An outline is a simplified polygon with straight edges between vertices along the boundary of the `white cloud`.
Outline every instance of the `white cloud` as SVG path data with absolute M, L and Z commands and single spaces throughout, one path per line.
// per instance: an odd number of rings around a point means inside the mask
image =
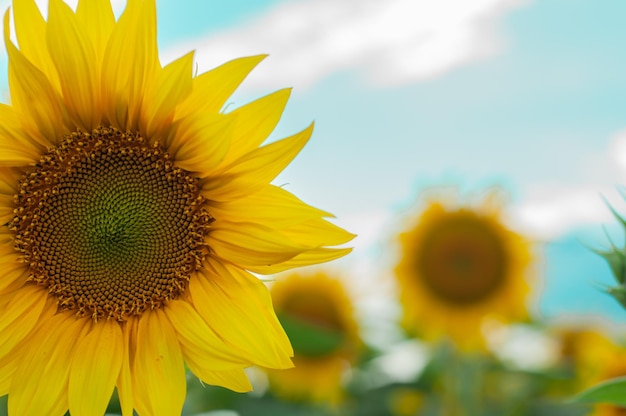
M 613 205 L 620 206 L 615 194 L 616 190 L 603 185 L 579 187 L 558 185 L 544 185 L 542 186 L 534 186 L 526 200 L 512 209 L 513 222 L 520 228 L 538 238 L 549 240 L 557 237 L 578 226 L 586 224 L 596 224 L 607 223 L 611 221 L 611 214 L 604 198 L 609 199 Z
M 511 219 L 512 223 L 540 238 L 552 239 L 578 226 L 590 224 L 611 224 L 615 221 L 608 206 L 615 207 L 620 213 L 625 211 L 622 207 L 626 206 L 620 187 L 626 186 L 626 130 L 622 130 L 613 135 L 607 148 L 596 154 L 589 154 L 580 166 L 588 180 L 585 184 L 541 183 L 527 187 L 525 200 L 512 209 Z
M 233 28 L 204 38 L 190 39 L 166 51 L 164 62 L 182 55 L 191 48 L 198 50 L 196 57 L 201 71 L 207 70 L 225 61 L 241 56 L 269 53 L 272 57 L 255 72 L 251 82 L 258 86 L 281 86 L 285 85 L 308 86 L 335 72 L 355 70 L 370 83 L 378 85 L 399 85 L 435 77 L 463 64 L 492 55 L 500 49 L 502 42 L 497 30 L 499 20 L 509 10 L 525 2 L 518 0 L 342 0 L 301 0 L 280 3 L 255 19 Z

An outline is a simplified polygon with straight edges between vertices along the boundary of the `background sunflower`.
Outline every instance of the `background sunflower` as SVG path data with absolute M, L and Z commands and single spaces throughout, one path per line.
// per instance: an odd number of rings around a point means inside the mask
M 293 274 L 280 278 L 270 287 L 275 310 L 291 341 L 294 348 L 294 368 L 284 371 L 272 371 L 268 372 L 271 389 L 279 396 L 293 400 L 311 401 L 315 403 L 337 405 L 342 398 L 344 385 L 351 366 L 357 362 L 362 346 L 352 300 L 340 279 L 322 271 L 312 274 Z
M 480 328 L 488 317 L 508 322 L 527 317 L 527 296 L 529 292 L 528 267 L 531 259 L 529 244 L 522 237 L 506 227 L 500 220 L 500 211 L 493 198 L 486 198 L 482 204 L 475 207 L 435 200 L 428 203 L 412 228 L 400 235 L 401 257 L 395 269 L 400 300 L 403 309 L 402 326 L 411 333 L 420 335 L 428 340 L 450 339 L 462 349 L 484 348 L 484 338 Z

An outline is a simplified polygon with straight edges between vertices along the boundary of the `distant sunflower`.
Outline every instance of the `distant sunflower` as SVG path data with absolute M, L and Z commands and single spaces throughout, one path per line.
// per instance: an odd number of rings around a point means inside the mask
M 276 312 L 290 339 L 294 348 L 294 368 L 278 371 L 269 371 L 270 385 L 277 395 L 290 400 L 335 404 L 341 400 L 343 394 L 341 385 L 343 376 L 358 356 L 361 343 L 354 314 L 352 301 L 341 281 L 322 273 L 311 275 L 293 274 L 283 279 L 278 279 L 270 289 Z
M 421 335 L 428 340 L 450 339 L 462 349 L 480 349 L 485 345 L 480 330 L 485 318 L 489 316 L 505 321 L 526 317 L 526 298 L 529 291 L 526 274 L 530 256 L 528 244 L 522 237 L 505 227 L 499 219 L 499 210 L 487 201 L 479 208 L 453 206 L 435 200 L 426 207 L 413 229 L 400 235 L 402 249 L 401 258 L 395 270 L 399 288 L 399 296 L 403 309 L 402 323 L 408 332 Z
M 116 22 L 109 0 L 80 0 L 75 12 L 60 0 L 50 0 L 48 19 L 44 20 L 34 0 L 13 0 L 13 15 L 19 48 L 11 41 L 8 10 L 4 23 L 11 105 L 0 105 L 0 220 L 5 226 L 0 229 L 0 395 L 9 394 L 8 405 L 10 415 L 47 414 L 102 415 L 116 386 L 124 415 L 173 415 L 181 412 L 185 396 L 185 365 L 204 382 L 244 392 L 251 388 L 243 368 L 253 365 L 275 368 L 291 368 L 292 348 L 274 313 L 268 289 L 249 272 L 268 273 L 326 261 L 348 254 L 349 249 L 327 247 L 347 243 L 353 236 L 323 219 L 330 214 L 307 205 L 271 181 L 299 152 L 311 135 L 312 126 L 288 138 L 262 145 L 279 120 L 289 95 L 289 90 L 278 91 L 228 113 L 220 111 L 231 94 L 264 56 L 238 59 L 193 77 L 193 52 L 163 67 L 158 61 L 155 0 L 131 0 Z
M 606 334 L 602 332 L 596 327 L 584 327 L 571 327 L 559 328 L 556 332 L 561 345 L 560 354 L 560 360 L 562 364 L 572 367 L 575 394 L 613 378 L 626 376 L 626 348 L 613 340 Z M 590 416 L 626 416 L 626 409 L 612 404 L 594 404 Z

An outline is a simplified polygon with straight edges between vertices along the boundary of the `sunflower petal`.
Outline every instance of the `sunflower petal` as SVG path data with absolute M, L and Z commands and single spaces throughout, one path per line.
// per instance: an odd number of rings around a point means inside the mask
M 318 264 L 335 260 L 349 254 L 352 250 L 352 248 L 318 248 L 299 254 L 284 262 L 268 265 L 251 266 L 246 268 L 252 272 L 267 275 L 277 273 L 294 268 Z
M 19 256 L 15 252 L 11 253 L 4 253 L 5 247 L 8 249 L 9 245 L 5 245 L 2 250 L 2 260 L 0 262 L 3 272 L 3 276 L 0 280 L 0 296 L 11 292 L 17 288 L 23 286 L 27 279 L 29 272 L 20 261 Z
M 60 91 L 60 86 L 56 69 L 50 57 L 46 41 L 46 23 L 39 8 L 34 0 L 12 0 L 14 14 L 15 30 L 19 48 L 22 53 L 30 62 L 46 75 L 56 91 Z
M 195 308 L 202 317 L 227 344 L 238 350 L 254 364 L 269 368 L 289 368 L 293 366 L 289 357 L 293 354 L 290 343 L 273 310 L 269 291 L 261 281 L 249 273 L 236 267 L 223 265 L 213 261 L 208 269 L 202 271 L 198 278 L 190 280 L 189 287 Z
M 160 72 L 155 81 L 154 85 L 150 90 L 143 102 L 142 115 L 142 130 L 146 132 L 146 136 L 152 139 L 161 139 L 172 122 L 176 107 L 185 97 L 189 95 L 192 89 L 192 70 L 194 53 L 191 52 L 165 66 Z
M 216 113 L 220 111 L 226 101 L 256 65 L 262 61 L 267 55 L 254 56 L 241 58 L 230 61 L 220 66 L 202 74 L 194 78 L 192 94 L 182 103 L 177 112 L 177 118 L 184 118 L 191 114 L 207 114 Z
M 220 201 L 240 198 L 253 192 L 260 187 L 268 184 L 293 160 L 310 138 L 313 128 L 313 123 L 308 128 L 290 137 L 271 143 L 248 153 L 235 161 L 231 165 L 218 175 L 208 175 L 203 182 L 203 190 L 209 195 L 209 199 Z
M 124 349 L 122 359 L 122 364 L 116 386 L 119 398 L 121 410 L 123 416 L 133 416 L 134 412 L 133 409 L 134 405 L 131 372 L 136 342 L 136 327 L 137 319 L 130 319 L 123 325 L 122 332 L 123 339 L 122 344 Z
M 145 312 L 139 320 L 137 332 L 137 350 L 134 358 L 132 375 L 134 391 L 134 395 L 137 401 L 136 408 L 139 414 L 162 416 L 177 415 L 181 413 L 185 397 L 186 387 L 185 372 L 181 350 L 174 329 L 161 309 L 157 309 L 150 312 Z
M 141 112 L 141 105 L 144 98 L 146 87 L 152 84 L 159 67 L 156 39 L 156 13 L 154 0 L 129 0 L 124 12 L 115 26 L 109 39 L 103 60 L 102 83 L 104 110 L 113 126 L 123 130 L 137 130 L 139 126 L 139 116 Z
M 188 364 L 191 371 L 205 383 L 211 385 L 224 387 L 236 392 L 241 393 L 252 391 L 252 386 L 244 370 L 242 369 L 219 371 L 204 370 L 202 367 L 203 363 L 198 364 L 187 361 Z
M 47 40 L 49 51 L 58 73 L 65 104 L 71 117 L 78 126 L 86 131 L 90 131 L 100 125 L 101 117 L 99 90 L 97 86 L 96 57 L 94 48 L 88 38 L 84 36 L 75 16 L 69 6 L 61 0 L 49 0 L 49 18 L 47 30 Z
M 333 217 L 330 213 L 308 205 L 289 192 L 282 188 L 274 185 L 266 185 L 254 193 L 243 198 L 230 201 L 209 201 L 210 212 L 214 217 L 234 222 L 242 220 L 264 224 L 269 224 L 274 228 L 284 228 L 311 219 L 323 217 Z
M 85 36 L 90 39 L 92 45 L 93 45 L 96 57 L 95 66 L 98 71 L 101 67 L 102 61 L 108 41 L 115 24 L 115 19 L 110 0 L 79 0 L 76 11 L 76 16 L 78 21 Z
M 290 239 L 304 245 L 313 246 L 334 246 L 343 244 L 352 240 L 356 235 L 351 233 L 321 218 L 314 218 L 286 228 L 281 229 L 281 232 Z
M 0 323 L 0 357 L 3 357 L 11 351 L 16 345 L 28 335 L 35 326 L 39 319 L 46 303 L 47 296 L 47 292 L 41 288 L 33 285 L 27 285 L 22 288 L 15 294 L 2 312 Z
M 61 98 L 44 73 L 36 67 L 15 47 L 10 38 L 10 30 L 9 15 L 8 10 L 4 18 L 5 29 L 4 33 L 5 43 L 9 60 L 8 73 L 12 104 L 26 132 L 45 148 L 52 146 L 67 130 L 64 123 L 65 119 L 64 107 Z
M 283 89 L 265 96 L 234 110 L 230 114 L 237 117 L 237 127 L 234 131 L 233 140 L 233 145 L 224 163 L 228 163 L 259 147 L 267 138 L 277 125 L 281 117 L 291 93 L 291 89 Z
M 92 415 L 97 416 L 105 413 L 121 368 L 123 355 L 122 332 L 118 322 L 111 320 L 93 324 L 92 330 L 77 342 L 75 354 L 72 361 L 71 371 L 69 376 L 68 399 L 70 413 L 78 415 Z
M 0 166 L 4 167 L 17 166 L 22 166 L 33 163 L 39 160 L 41 149 L 26 135 L 18 118 L 15 112 L 11 107 L 4 104 L 0 104 Z
M 175 159 L 178 166 L 192 172 L 197 172 L 201 175 L 205 175 L 222 162 L 231 145 L 232 132 L 234 128 L 233 116 L 212 115 L 189 117 L 178 123 L 177 133 L 169 148 Z
M 260 224 L 243 222 L 233 223 L 220 220 L 215 222 L 206 240 L 208 245 L 217 256 L 234 264 L 238 264 L 245 268 L 252 266 L 269 265 L 283 262 L 290 259 L 304 251 L 315 248 L 297 243 L 284 236 L 278 231 Z
M 66 393 L 71 362 L 75 352 L 76 340 L 80 338 L 89 320 L 85 319 L 77 319 L 69 313 L 62 313 L 49 318 L 45 326 L 40 326 L 38 331 L 34 332 L 30 338 L 29 349 L 24 352 L 12 383 L 8 403 L 8 414 L 19 415 L 41 414 L 59 415 L 64 413 L 68 406 Z
M 204 321 L 198 313 L 190 304 L 185 301 L 179 300 L 173 300 L 166 305 L 165 312 L 172 325 L 178 334 L 178 339 L 185 354 L 202 361 L 206 368 L 216 371 L 229 370 L 250 366 L 251 362 L 243 357 L 223 342 L 219 336 Z

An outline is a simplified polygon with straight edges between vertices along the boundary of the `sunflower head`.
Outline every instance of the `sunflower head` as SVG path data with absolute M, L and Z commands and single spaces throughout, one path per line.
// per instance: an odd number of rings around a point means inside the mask
M 611 379 L 626 376 L 626 348 L 617 343 L 604 332 L 600 331 L 597 327 L 592 328 L 578 325 L 559 328 L 556 329 L 557 338 L 561 343 L 561 360 L 564 365 L 572 367 L 573 373 L 574 394 Z M 596 416 L 622 416 L 626 414 L 623 408 L 609 404 L 596 404 L 589 415 Z
M 399 295 L 403 310 L 403 325 L 410 333 L 423 335 L 426 339 L 434 340 L 448 337 L 463 349 L 482 348 L 484 341 L 480 332 L 485 318 L 492 317 L 505 321 L 524 318 L 526 314 L 526 298 L 528 291 L 526 272 L 530 257 L 528 245 L 524 239 L 504 226 L 499 218 L 499 210 L 485 202 L 482 208 L 466 206 L 455 206 L 439 201 L 432 201 L 425 208 L 412 229 L 400 235 L 402 249 L 401 258 L 396 268 L 396 276 L 399 287 Z
M 11 105 L 0 104 L 0 223 L 0 268 L 0 395 L 9 394 L 9 414 L 103 414 L 116 387 L 124 414 L 180 415 L 185 395 L 185 366 L 205 382 L 243 392 L 252 389 L 243 369 L 253 365 L 277 369 L 291 367 L 292 347 L 273 310 L 267 287 L 250 272 L 267 274 L 335 259 L 351 251 L 333 246 L 344 244 L 354 236 L 325 220 L 329 213 L 308 205 L 272 182 L 300 151 L 312 134 L 312 125 L 297 134 L 269 143 L 264 143 L 277 124 L 289 97 L 289 89 L 277 91 L 229 112 L 222 111 L 231 94 L 264 56 L 242 57 L 195 77 L 193 52 L 162 66 L 157 51 L 155 0 L 129 0 L 124 11 L 116 21 L 109 0 L 79 0 L 76 11 L 60 0 L 50 0 L 47 19 L 42 15 L 34 0 L 14 0 L 4 19 Z M 11 39 L 11 11 L 18 44 Z
M 269 371 L 271 387 L 279 395 L 288 399 L 335 404 L 341 399 L 341 384 L 344 373 L 358 357 L 361 344 L 351 299 L 344 284 L 340 280 L 320 272 L 315 274 L 293 274 L 276 281 L 271 289 L 275 310 L 291 341 L 294 349 L 294 368 L 282 371 Z

